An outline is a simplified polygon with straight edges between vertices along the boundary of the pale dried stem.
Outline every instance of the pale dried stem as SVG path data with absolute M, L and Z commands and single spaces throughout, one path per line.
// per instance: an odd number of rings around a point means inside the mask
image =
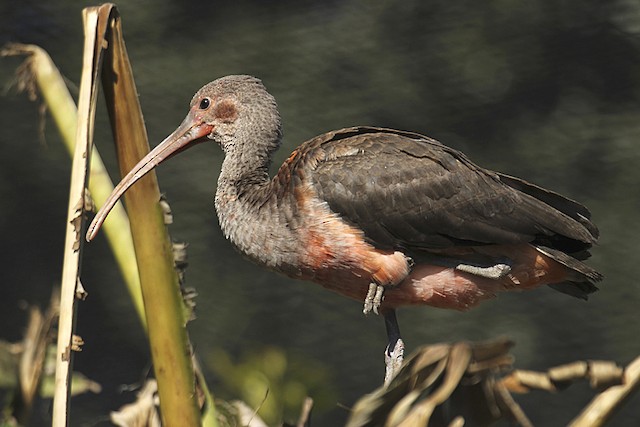
M 622 384 L 610 387 L 596 396 L 586 408 L 568 425 L 571 427 L 598 427 L 604 425 L 632 394 L 636 392 L 640 386 L 640 357 L 638 357 L 625 368 Z
M 85 202 L 85 189 L 88 177 L 90 145 L 92 139 L 95 107 L 95 95 L 93 65 L 95 61 L 94 56 L 96 13 L 86 13 L 83 15 L 85 26 L 85 40 L 83 62 L 83 70 L 81 79 L 76 137 L 76 145 L 73 157 L 66 230 L 60 305 L 56 359 L 56 367 L 52 425 L 56 427 L 66 427 L 69 422 L 68 416 L 72 366 L 72 351 L 76 301 L 76 292 L 80 271 L 80 258 L 82 246 L 82 230 Z

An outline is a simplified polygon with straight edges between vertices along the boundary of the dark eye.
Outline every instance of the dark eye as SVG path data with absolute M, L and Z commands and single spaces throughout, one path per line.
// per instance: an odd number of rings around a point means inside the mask
M 211 102 L 209 98 L 204 98 L 200 101 L 199 108 L 203 110 L 204 110 L 210 107 Z

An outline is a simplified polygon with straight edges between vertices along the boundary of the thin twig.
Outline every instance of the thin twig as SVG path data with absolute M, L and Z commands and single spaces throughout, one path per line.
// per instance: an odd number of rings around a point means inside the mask
M 502 401 L 501 403 L 506 406 L 513 421 L 517 423 L 520 427 L 533 427 L 532 422 L 528 418 L 520 406 L 513 398 L 505 386 L 501 383 L 496 383 L 494 389 L 499 395 Z

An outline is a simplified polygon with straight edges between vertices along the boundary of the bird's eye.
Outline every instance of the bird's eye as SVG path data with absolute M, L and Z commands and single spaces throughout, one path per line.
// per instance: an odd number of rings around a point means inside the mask
M 199 108 L 203 110 L 204 110 L 210 107 L 211 102 L 209 98 L 204 98 L 200 101 Z

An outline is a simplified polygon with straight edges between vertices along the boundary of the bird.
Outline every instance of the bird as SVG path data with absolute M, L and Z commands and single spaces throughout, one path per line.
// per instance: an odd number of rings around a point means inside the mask
M 274 152 L 280 147 L 283 134 L 277 102 L 258 78 L 246 75 L 231 75 L 214 80 L 199 89 L 190 102 L 189 112 L 178 128 L 159 144 L 120 181 L 88 227 L 86 240 L 93 239 L 112 207 L 132 184 L 166 159 L 198 143 L 213 141 L 225 152 L 215 194 L 215 208 L 223 234 L 237 250 L 256 263 L 290 277 L 318 283 L 329 290 L 362 302 L 363 312 L 383 315 L 389 340 L 385 352 L 385 384 L 391 380 L 403 362 L 404 346 L 396 316 L 398 306 L 423 305 L 464 311 L 504 291 L 527 290 L 546 285 L 571 296 L 587 299 L 603 276 L 584 262 L 600 235 L 588 209 L 580 203 L 519 178 L 480 167 L 461 152 L 421 134 L 378 127 L 356 126 L 327 132 L 306 141 L 293 151 L 272 177 L 269 171 Z

